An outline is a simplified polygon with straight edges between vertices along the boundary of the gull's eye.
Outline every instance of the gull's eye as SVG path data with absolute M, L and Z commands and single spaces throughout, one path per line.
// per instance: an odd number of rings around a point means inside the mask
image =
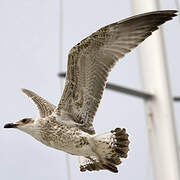
M 29 121 L 29 119 L 23 119 L 22 122 L 24 123 L 28 123 Z

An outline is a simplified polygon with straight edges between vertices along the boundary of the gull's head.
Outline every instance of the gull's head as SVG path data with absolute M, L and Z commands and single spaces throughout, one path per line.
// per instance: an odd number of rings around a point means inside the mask
M 4 125 L 4 128 L 15 128 L 25 132 L 32 135 L 33 136 L 35 135 L 33 134 L 37 131 L 36 122 L 35 124 L 35 119 L 31 118 L 24 118 L 14 123 L 8 123 Z

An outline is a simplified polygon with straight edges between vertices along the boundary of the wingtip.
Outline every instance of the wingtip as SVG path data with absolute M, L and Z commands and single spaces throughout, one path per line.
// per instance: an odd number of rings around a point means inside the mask
M 23 88 L 19 89 L 22 91 L 20 92 L 24 92 L 23 93 L 27 91 L 27 89 Z
M 157 13 L 167 15 L 171 17 L 177 16 L 178 14 L 178 10 L 158 10 L 160 11 L 155 11 L 151 13 Z
M 165 13 L 167 13 L 173 17 L 178 15 L 178 10 L 164 10 Z
M 155 11 L 144 13 L 145 14 L 161 14 L 173 16 L 177 16 L 178 14 L 178 10 L 157 10 L 159 11 Z
M 170 10 L 173 16 L 177 16 L 178 14 L 178 10 Z
M 24 88 L 21 88 L 21 92 L 22 92 L 27 95 L 29 96 L 31 96 L 29 95 L 33 93 L 29 90 Z

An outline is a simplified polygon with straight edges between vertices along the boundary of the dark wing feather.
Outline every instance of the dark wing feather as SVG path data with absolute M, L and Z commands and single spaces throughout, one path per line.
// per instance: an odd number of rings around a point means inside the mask
M 158 11 L 137 15 L 121 21 L 111 24 L 100 29 L 79 43 L 74 47 L 71 50 L 68 57 L 68 66 L 65 86 L 62 97 L 56 110 L 56 113 L 60 115 L 70 115 L 74 121 L 82 125 L 85 129 L 92 128 L 92 124 L 94 116 L 96 112 L 101 99 L 107 78 L 110 71 L 117 61 L 151 35 L 153 31 L 157 30 L 160 25 L 167 21 L 172 19 L 177 11 L 171 10 L 165 11 Z

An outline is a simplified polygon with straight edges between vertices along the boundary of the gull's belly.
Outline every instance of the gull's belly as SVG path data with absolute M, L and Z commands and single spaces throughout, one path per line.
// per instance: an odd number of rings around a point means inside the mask
M 56 149 L 61 150 L 70 154 L 75 155 L 81 156 L 85 156 L 85 157 L 94 155 L 94 153 L 92 151 L 90 146 L 88 145 L 86 145 L 78 146 L 74 144 L 70 144 L 67 146 L 60 147 L 58 144 L 54 144 L 52 143 L 53 146 L 52 147 Z

